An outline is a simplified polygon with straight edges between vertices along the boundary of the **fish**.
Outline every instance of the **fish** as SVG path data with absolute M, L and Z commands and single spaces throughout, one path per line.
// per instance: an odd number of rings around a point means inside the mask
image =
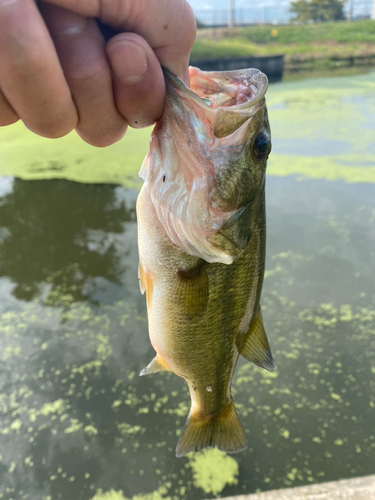
M 274 362 L 263 324 L 260 301 L 265 265 L 266 218 L 265 213 L 265 177 L 267 160 L 271 150 L 271 133 L 265 100 L 268 78 L 256 68 L 226 72 L 206 72 L 190 66 L 190 88 L 180 79 L 165 69 L 166 93 L 164 114 L 156 124 L 150 140 L 150 150 L 141 167 L 140 174 L 144 181 L 137 200 L 138 245 L 139 249 L 139 277 L 141 292 L 146 294 L 149 336 L 156 355 L 140 375 L 147 375 L 169 370 L 186 381 L 191 396 L 191 406 L 185 426 L 179 438 L 176 450 L 177 458 L 210 446 L 228 453 L 236 453 L 245 450 L 248 444 L 231 395 L 231 380 L 240 355 L 266 370 L 273 371 Z

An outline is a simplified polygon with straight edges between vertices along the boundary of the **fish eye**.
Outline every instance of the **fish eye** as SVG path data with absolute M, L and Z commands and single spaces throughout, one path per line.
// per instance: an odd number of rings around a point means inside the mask
M 253 146 L 253 151 L 255 156 L 259 159 L 263 159 L 266 157 L 268 157 L 271 151 L 271 141 L 269 136 L 263 132 L 260 132 L 255 139 Z

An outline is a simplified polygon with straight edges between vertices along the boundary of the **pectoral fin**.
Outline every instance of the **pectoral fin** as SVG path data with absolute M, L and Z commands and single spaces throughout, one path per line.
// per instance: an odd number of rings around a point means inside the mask
M 151 305 L 152 300 L 153 284 L 152 278 L 150 272 L 146 272 L 141 263 L 142 262 L 139 262 L 138 273 L 139 284 L 142 295 L 143 295 L 146 290 L 146 292 L 147 304 L 149 308 Z
M 260 307 L 259 310 L 251 325 L 245 341 L 242 345 L 239 345 L 239 353 L 251 362 L 271 372 L 274 370 L 274 363 L 269 344 L 264 328 Z
M 197 265 L 189 269 L 180 269 L 177 274 L 177 278 L 174 292 L 175 294 L 175 299 L 178 303 L 182 311 L 189 315 L 193 315 L 202 314 L 206 309 L 209 297 L 209 282 L 206 270 L 206 263 L 201 259 L 199 259 Z
M 142 295 L 145 293 L 146 289 L 145 277 L 143 268 L 141 263 L 139 261 L 138 272 L 138 277 L 140 289 Z
M 166 365 L 165 363 L 159 355 L 156 355 L 153 359 L 147 366 L 146 368 L 141 371 L 139 375 L 141 376 L 153 374 L 162 371 L 171 371 Z

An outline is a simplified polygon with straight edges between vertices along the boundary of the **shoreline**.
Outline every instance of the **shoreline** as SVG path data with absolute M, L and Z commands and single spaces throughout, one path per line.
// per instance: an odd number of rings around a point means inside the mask
M 275 490 L 254 494 L 229 497 L 224 498 L 221 500 L 317 500 L 319 497 L 319 500 L 375 500 L 375 475 L 370 475 L 356 478 L 340 480 L 336 481 L 298 487 L 279 490 Z

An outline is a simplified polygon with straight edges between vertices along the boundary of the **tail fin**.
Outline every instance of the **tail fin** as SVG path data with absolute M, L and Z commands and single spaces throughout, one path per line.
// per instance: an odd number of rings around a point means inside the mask
M 198 419 L 189 413 L 189 415 L 183 431 L 176 448 L 176 457 L 181 457 L 192 451 L 200 451 L 206 447 L 216 447 L 220 450 L 229 453 L 236 453 L 242 451 L 247 448 L 247 444 L 243 430 L 238 418 L 233 401 L 215 416 L 204 419 Z

